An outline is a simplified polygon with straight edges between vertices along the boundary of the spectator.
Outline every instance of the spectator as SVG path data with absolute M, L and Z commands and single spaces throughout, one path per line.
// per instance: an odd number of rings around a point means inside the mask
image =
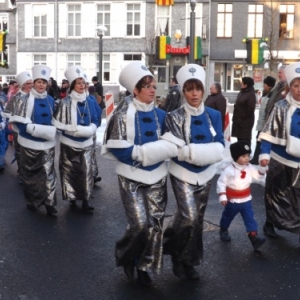
M 60 90 L 57 84 L 57 81 L 52 78 L 51 76 L 48 83 L 48 94 L 56 100 L 59 99 L 60 94 Z
M 225 123 L 225 118 L 227 102 L 226 98 L 223 96 L 220 83 L 216 82 L 214 82 L 210 87 L 210 94 L 206 100 L 204 104 L 206 106 L 214 109 L 219 111 L 221 113 L 222 123 L 222 129 L 224 133 Z
M 93 83 L 97 93 L 97 98 L 96 98 L 98 103 L 103 111 L 104 108 L 105 110 L 105 101 L 103 99 L 103 87 L 98 80 L 98 77 L 96 76 L 95 75 L 92 79 L 92 83 Z
M 59 99 L 61 99 L 65 98 L 68 94 L 69 87 L 69 83 L 67 79 L 63 79 L 62 82 L 62 84 L 60 90 Z
M 181 96 L 177 80 L 175 77 L 171 77 L 170 81 L 170 85 L 168 93 L 165 101 L 161 108 L 162 109 L 168 112 L 172 111 L 180 107 L 182 103 L 181 102 Z

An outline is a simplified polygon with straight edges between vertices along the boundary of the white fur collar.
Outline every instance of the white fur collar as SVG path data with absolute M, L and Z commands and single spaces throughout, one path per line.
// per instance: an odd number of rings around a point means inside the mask
M 149 111 L 153 110 L 154 106 L 154 102 L 153 102 L 149 104 L 143 103 L 138 100 L 139 99 L 133 98 L 133 102 L 135 106 L 138 111 L 149 112 Z
M 78 102 L 83 102 L 85 99 L 86 101 L 87 95 L 85 92 L 81 94 L 78 93 L 73 90 L 72 91 L 70 94 L 72 101 L 73 103 L 73 101 Z
M 187 102 L 184 105 L 185 111 L 189 114 L 193 116 L 197 116 L 203 113 L 204 111 L 204 107 L 203 100 L 198 108 L 196 108 L 194 107 L 189 105 Z
M 236 169 L 237 168 L 239 170 L 245 170 L 243 169 L 247 168 L 248 165 L 241 165 L 234 161 L 232 163 Z
M 33 87 L 31 90 L 31 94 L 35 97 L 33 98 L 42 99 L 43 99 L 47 97 L 47 93 L 46 89 L 43 93 L 38 93 Z

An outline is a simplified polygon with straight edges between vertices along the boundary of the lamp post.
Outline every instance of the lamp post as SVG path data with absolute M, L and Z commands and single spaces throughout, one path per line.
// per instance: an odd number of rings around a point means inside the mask
M 98 26 L 96 30 L 97 30 L 97 35 L 99 38 L 99 76 L 98 80 L 101 85 L 102 85 L 102 51 L 103 53 L 102 49 L 103 47 L 102 38 L 107 30 L 108 29 L 104 26 L 100 25 L 101 26 Z
M 190 48 L 189 59 L 189 63 L 193 63 L 195 62 L 194 55 L 194 48 L 195 30 L 195 9 L 197 0 L 190 0 L 191 13 L 190 14 Z

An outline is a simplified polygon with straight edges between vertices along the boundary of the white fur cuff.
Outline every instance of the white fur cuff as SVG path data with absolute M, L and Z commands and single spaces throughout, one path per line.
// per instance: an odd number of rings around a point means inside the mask
M 198 166 L 203 166 L 212 164 L 221 161 L 223 158 L 224 147 L 221 143 L 217 142 L 213 142 L 215 143 L 199 144 L 195 144 L 193 143 L 189 145 L 190 149 L 190 155 L 191 163 L 192 163 Z
M 163 136 L 160 137 L 161 139 L 171 142 L 180 147 L 183 147 L 185 145 L 185 141 L 176 137 L 172 134 L 170 132 L 166 132 Z
M 219 202 L 226 201 L 228 200 L 226 194 L 223 194 L 219 196 Z
M 174 144 L 163 140 L 159 140 L 154 142 L 150 142 L 138 147 L 138 156 L 137 160 L 142 162 L 143 167 L 144 166 L 150 166 L 163 161 L 168 158 L 175 157 L 176 157 L 178 153 L 177 146 Z
M 268 160 L 269 162 L 270 158 L 270 155 L 268 154 L 260 154 L 259 157 L 259 162 L 263 160 Z
M 181 161 L 185 161 L 189 160 L 189 146 L 186 145 L 181 148 L 178 148 L 178 160 Z
M 77 131 L 75 131 L 73 136 L 76 137 L 88 138 L 92 136 L 93 136 L 94 132 L 94 127 L 90 125 L 91 126 L 86 126 L 78 125 L 77 127 Z M 94 123 L 93 125 L 95 126 Z
M 34 137 L 41 138 L 50 141 L 50 140 L 54 140 L 56 135 L 56 127 L 51 125 L 30 124 L 29 124 L 27 124 L 26 131 Z

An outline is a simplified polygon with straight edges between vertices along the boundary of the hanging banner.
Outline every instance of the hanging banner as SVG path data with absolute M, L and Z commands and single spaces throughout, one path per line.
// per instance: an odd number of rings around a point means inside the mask
M 167 50 L 167 46 L 170 46 L 171 42 L 171 38 L 168 36 L 158 36 L 157 38 L 156 36 L 156 41 L 157 53 L 158 59 L 163 59 L 161 60 L 170 59 L 171 57 L 171 55 L 167 53 L 166 48 Z
M 247 57 L 247 63 L 252 64 L 259 64 L 263 63 L 264 58 L 263 57 L 264 50 L 263 46 L 260 45 L 263 43 L 264 43 L 264 39 L 252 39 L 246 41 Z
M 174 0 L 156 0 L 156 4 L 160 6 L 167 6 L 172 5 L 174 4 Z
M 198 36 L 197 38 L 197 35 L 194 39 L 194 59 L 197 60 L 201 59 L 202 57 L 202 39 Z M 191 45 L 190 44 L 190 37 L 187 37 L 186 40 L 187 46 Z

